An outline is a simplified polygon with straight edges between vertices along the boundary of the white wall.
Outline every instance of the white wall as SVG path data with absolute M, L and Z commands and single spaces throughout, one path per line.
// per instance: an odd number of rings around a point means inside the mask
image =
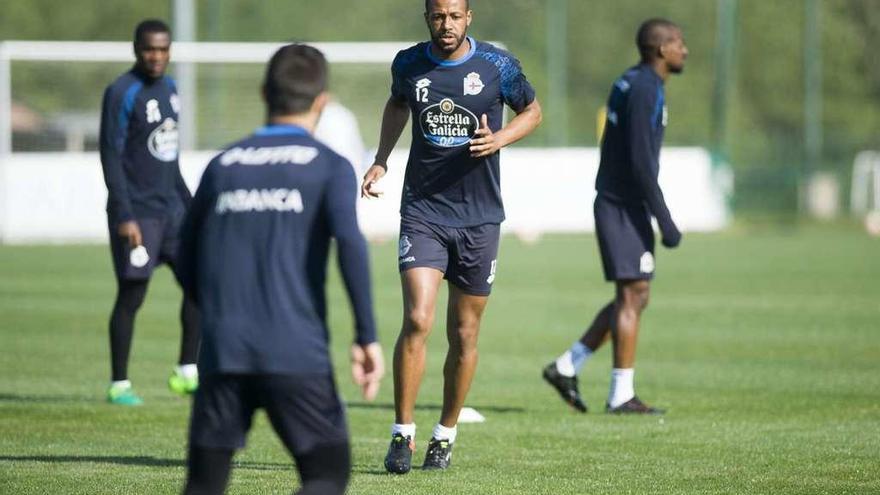
M 53 242 L 101 242 L 107 239 L 105 207 L 106 192 L 97 153 L 18 153 L 7 156 L 0 163 L 0 241 L 7 243 Z M 595 196 L 594 184 L 598 161 L 598 150 L 594 148 L 564 148 L 534 149 L 513 147 L 502 152 L 502 187 L 507 216 L 503 229 L 531 238 L 545 232 L 584 232 L 593 230 L 592 203 Z M 730 219 L 724 196 L 724 189 L 729 180 L 713 171 L 708 153 L 700 148 L 665 148 L 662 153 L 660 182 L 674 219 L 685 231 L 712 231 L 724 228 Z M 390 157 L 388 174 L 381 183 L 385 194 L 381 199 L 359 202 L 359 217 L 362 228 L 369 236 L 388 237 L 396 235 L 399 221 L 398 210 L 407 150 L 398 148 Z M 193 190 L 212 155 L 211 151 L 182 154 L 181 163 L 183 176 Z

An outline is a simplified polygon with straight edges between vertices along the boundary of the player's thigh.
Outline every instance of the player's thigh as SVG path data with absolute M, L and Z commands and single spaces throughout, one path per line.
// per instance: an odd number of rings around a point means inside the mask
M 210 374 L 201 377 L 198 390 L 195 395 L 190 422 L 190 444 L 197 447 L 213 449 L 239 449 L 244 447 L 247 433 L 251 427 L 253 414 L 257 404 L 248 375 Z
M 153 271 L 159 263 L 163 234 L 163 228 L 162 221 L 158 219 L 136 219 L 142 235 L 142 247 L 146 253 L 146 258 L 141 251 L 133 253 L 134 247 L 129 245 L 127 238 L 120 236 L 118 232 L 118 223 L 108 222 L 110 244 L 114 270 L 118 280 L 144 280 L 149 279 Z
M 446 277 L 450 282 L 467 295 L 478 296 L 488 296 L 496 277 L 497 265 L 497 258 L 500 241 L 500 224 L 485 224 L 477 226 L 457 229 L 457 236 Z
M 260 402 L 265 409 L 273 427 L 286 448 L 295 456 L 305 455 L 322 446 L 348 444 L 348 431 L 344 408 L 339 398 L 333 376 L 329 374 L 265 375 L 260 377 L 259 392 Z
M 596 233 L 606 280 L 628 280 L 651 279 L 654 271 L 654 236 L 648 213 L 644 206 L 622 204 L 598 197 L 594 206 Z

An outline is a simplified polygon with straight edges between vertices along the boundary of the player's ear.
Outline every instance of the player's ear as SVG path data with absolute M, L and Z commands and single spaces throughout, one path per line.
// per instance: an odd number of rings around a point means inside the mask
M 266 88 L 265 85 L 261 85 L 260 88 L 260 95 L 261 99 L 264 103 L 268 103 L 266 92 Z
M 310 110 L 314 113 L 320 115 L 326 106 L 330 98 L 329 92 L 324 91 L 315 97 Z
M 466 18 L 466 26 L 470 27 L 472 20 L 472 10 L 468 9 L 467 11 Z

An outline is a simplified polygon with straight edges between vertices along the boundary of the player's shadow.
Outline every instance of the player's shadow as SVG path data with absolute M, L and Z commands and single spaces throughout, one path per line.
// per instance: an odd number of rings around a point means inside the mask
M 498 413 L 522 413 L 527 411 L 524 407 L 503 406 L 472 405 L 467 405 L 480 412 L 484 411 Z M 371 409 L 394 410 L 394 403 L 388 403 L 351 402 L 346 402 L 346 406 L 351 409 Z M 437 404 L 419 404 L 415 406 L 415 410 L 424 410 L 437 411 L 442 410 L 442 406 Z
M 0 402 L 40 403 L 73 402 L 94 402 L 97 400 L 93 397 L 87 396 L 63 395 L 28 395 L 5 393 L 0 393 Z
M 151 456 L 105 456 L 73 455 L 44 455 L 10 456 L 1 455 L 0 461 L 17 462 L 65 463 L 111 464 L 129 466 L 162 467 L 184 467 L 187 462 L 182 459 L 159 458 Z M 293 470 L 293 463 L 243 462 L 233 462 L 233 468 L 266 471 Z

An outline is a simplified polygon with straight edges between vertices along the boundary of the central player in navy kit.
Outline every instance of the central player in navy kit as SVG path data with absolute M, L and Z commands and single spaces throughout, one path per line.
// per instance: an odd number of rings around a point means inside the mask
M 398 261 L 403 291 L 403 324 L 394 351 L 395 420 L 385 466 L 389 472 L 402 474 L 410 471 L 415 435 L 413 412 L 425 365 L 426 341 L 433 325 L 437 295 L 443 278 L 448 279 L 447 338 L 449 346 L 444 368 L 444 389 L 442 410 L 426 452 L 423 469 L 441 469 L 449 467 L 458 418 L 477 366 L 477 341 L 481 318 L 496 274 L 500 224 L 505 219 L 500 190 L 499 150 L 532 132 L 541 121 L 541 108 L 517 61 L 511 54 L 466 35 L 473 16 L 467 0 L 426 0 L 424 16 L 432 39 L 399 52 L 393 61 L 391 95 L 384 110 L 379 147 L 374 165 L 365 174 L 361 192 L 366 198 L 379 196 L 376 184 L 387 171 L 387 159 L 412 114 L 412 141 L 401 202 L 401 226 Z M 504 126 L 501 113 L 506 103 L 517 115 Z
M 663 245 L 672 249 L 680 243 L 681 235 L 670 214 L 658 183 L 659 155 L 667 120 L 664 83 L 670 75 L 682 73 L 688 52 L 679 27 L 666 19 L 649 19 L 640 26 L 636 39 L 642 62 L 629 69 L 614 83 L 607 104 L 607 117 L 596 184 L 597 195 L 594 206 L 597 236 L 606 280 L 615 282 L 615 297 L 596 316 L 581 338 L 556 360 L 543 369 L 543 378 L 575 409 L 585 413 L 587 409 L 578 389 L 577 374 L 586 361 L 610 336 L 613 347 L 613 365 L 606 411 L 615 414 L 658 414 L 664 412 L 642 402 L 635 394 L 633 379 L 637 339 L 641 314 L 648 302 L 650 282 L 654 274 L 654 234 L 650 217 L 656 219 L 661 232 Z
M 225 488 L 235 450 L 243 446 L 256 408 L 264 408 L 273 427 L 296 462 L 302 482 L 301 494 L 343 494 L 349 479 L 350 454 L 344 410 L 337 394 L 328 350 L 327 307 L 324 291 L 330 240 L 335 239 L 341 273 L 355 314 L 356 338 L 352 348 L 352 373 L 367 400 L 374 399 L 384 367 L 373 318 L 366 242 L 358 229 L 356 213 L 357 183 L 350 163 L 311 136 L 327 98 L 327 63 L 320 51 L 306 45 L 287 45 L 271 57 L 262 91 L 268 108 L 268 124 L 216 156 L 207 167 L 184 224 L 181 247 L 181 282 L 196 298 L 204 316 L 202 345 L 199 365 L 203 380 L 193 402 L 186 494 L 222 494 Z

